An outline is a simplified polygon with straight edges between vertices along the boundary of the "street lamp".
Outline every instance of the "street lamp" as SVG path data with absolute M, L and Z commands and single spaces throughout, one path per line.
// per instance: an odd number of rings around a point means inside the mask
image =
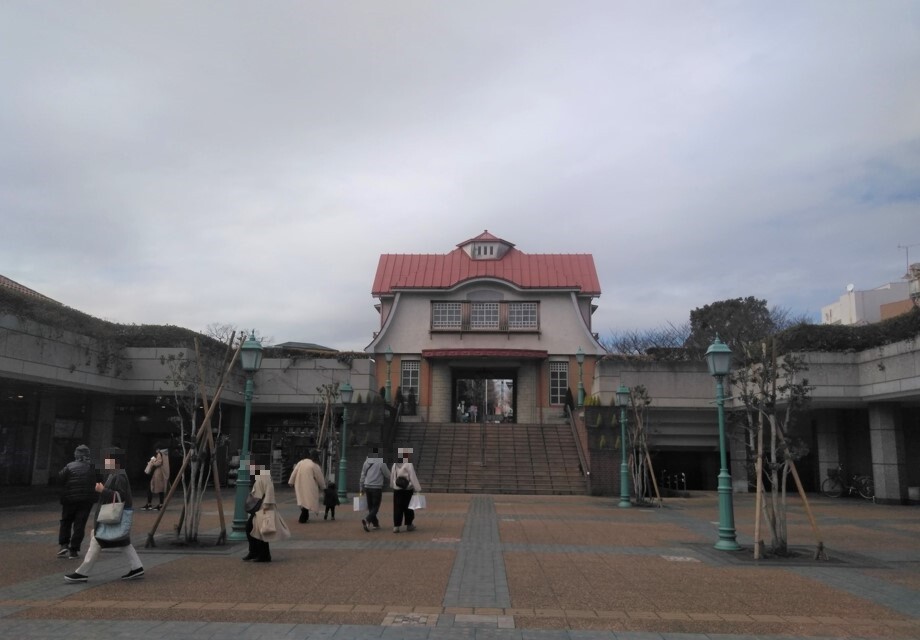
M 387 368 L 385 391 L 385 401 L 388 405 L 392 403 L 391 388 L 391 363 L 394 355 L 391 347 L 389 345 L 384 355 L 386 360 Z
M 245 501 L 250 488 L 249 465 L 249 453 L 251 408 L 253 396 L 253 375 L 259 370 L 262 360 L 262 347 L 252 330 L 250 336 L 242 345 L 240 349 L 240 357 L 241 365 L 247 376 L 244 391 L 245 408 L 244 413 L 243 436 L 237 473 L 234 518 L 232 524 L 232 530 L 229 536 L 230 540 L 245 540 L 248 515 L 245 510 Z
M 718 413 L 719 440 L 720 454 L 720 470 L 718 478 L 719 512 L 719 540 L 715 545 L 716 549 L 727 551 L 735 551 L 741 548 L 737 542 L 734 524 L 733 503 L 731 477 L 728 468 L 725 435 L 724 400 L 723 378 L 731 372 L 732 352 L 717 336 L 708 349 L 705 356 L 710 374 L 716 378 L 716 401 Z
M 346 471 L 347 467 L 346 456 L 347 432 L 347 405 L 352 401 L 353 390 L 352 386 L 347 382 L 340 385 L 339 390 L 343 405 L 343 420 L 341 432 L 338 497 L 342 504 L 347 503 L 347 491 L 346 486 L 347 476 Z
M 630 400 L 630 389 L 622 383 L 616 391 L 616 405 L 620 408 L 621 446 L 620 489 L 620 496 L 619 507 L 624 508 L 631 507 L 629 483 L 629 475 L 626 450 L 627 446 L 626 432 L 627 410 Z
M 578 407 L 582 407 L 584 405 L 585 393 L 583 382 L 583 365 L 585 357 L 585 353 L 580 346 L 576 354 L 576 358 L 579 368 L 578 396 L 577 401 Z

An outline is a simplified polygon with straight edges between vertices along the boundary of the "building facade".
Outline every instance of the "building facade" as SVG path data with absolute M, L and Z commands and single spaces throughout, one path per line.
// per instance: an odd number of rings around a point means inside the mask
M 376 361 L 376 378 L 385 382 L 419 420 L 442 423 L 467 421 L 541 423 L 560 420 L 570 388 L 589 396 L 596 360 L 605 353 L 591 327 L 594 300 L 602 293 L 591 254 L 526 254 L 509 242 L 486 231 L 444 254 L 384 254 L 380 258 L 372 289 L 380 316 L 380 325 L 366 351 Z
M 821 316 L 821 324 L 842 325 L 859 325 L 877 322 L 911 309 L 909 286 L 907 282 L 893 282 L 868 290 L 857 290 L 849 284 L 845 293 L 834 303 L 822 307 Z

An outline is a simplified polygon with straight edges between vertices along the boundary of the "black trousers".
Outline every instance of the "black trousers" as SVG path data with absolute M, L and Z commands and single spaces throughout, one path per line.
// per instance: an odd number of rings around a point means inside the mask
M 364 491 L 366 495 L 368 514 L 365 520 L 375 527 L 379 527 L 378 513 L 382 503 L 383 488 L 379 488 L 365 487 Z
M 254 526 L 253 522 L 254 518 L 254 514 L 250 514 L 246 526 L 246 534 L 249 545 L 249 551 L 248 555 L 251 560 L 271 560 L 271 556 L 269 543 L 253 537 L 252 533 Z
M 394 522 L 394 527 L 402 526 L 404 518 L 407 526 L 412 525 L 414 520 L 414 510 L 408 508 L 408 506 L 414 493 L 414 489 L 398 489 L 393 492 Z
M 59 546 L 66 547 L 75 552 L 79 552 L 83 540 L 85 536 L 85 529 L 87 521 L 95 502 L 63 503 L 59 534 Z

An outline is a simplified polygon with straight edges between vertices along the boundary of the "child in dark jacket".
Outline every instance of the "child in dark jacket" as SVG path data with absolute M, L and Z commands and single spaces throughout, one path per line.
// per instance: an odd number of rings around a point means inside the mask
M 331 519 L 335 521 L 335 507 L 340 504 L 337 492 L 336 482 L 329 482 L 324 492 L 324 504 L 325 506 L 324 521 L 331 515 Z

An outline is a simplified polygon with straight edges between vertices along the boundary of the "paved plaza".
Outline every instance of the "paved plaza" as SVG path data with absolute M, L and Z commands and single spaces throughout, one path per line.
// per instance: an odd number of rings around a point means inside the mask
M 134 541 L 147 572 L 143 580 L 120 581 L 127 568 L 118 552 L 106 550 L 87 584 L 66 584 L 62 577 L 80 562 L 56 558 L 59 508 L 54 494 L 44 490 L 11 488 L 0 502 L 0 638 L 270 639 L 319 638 L 523 639 L 528 638 L 720 638 L 757 637 L 920 638 L 920 506 L 879 506 L 856 499 L 811 498 L 829 560 L 813 562 L 814 536 L 800 499 L 790 499 L 789 544 L 802 555 L 792 559 L 754 562 L 750 551 L 754 503 L 752 495 L 734 496 L 738 541 L 747 548 L 739 553 L 716 552 L 718 507 L 716 493 L 692 493 L 690 497 L 666 499 L 662 508 L 618 509 L 616 497 L 427 494 L 429 508 L 418 513 L 416 531 L 393 534 L 391 526 L 367 534 L 360 525 L 360 515 L 340 506 L 335 522 L 316 518 L 299 525 L 292 490 L 277 488 L 280 505 L 293 533 L 290 540 L 272 545 L 273 563 L 241 563 L 245 542 L 215 546 L 219 525 L 216 499 L 208 494 L 199 549 L 177 545 L 174 530 L 181 508 L 171 504 L 150 549 L 144 546 L 158 513 L 136 511 Z M 384 495 L 384 525 L 389 519 L 392 496 Z

